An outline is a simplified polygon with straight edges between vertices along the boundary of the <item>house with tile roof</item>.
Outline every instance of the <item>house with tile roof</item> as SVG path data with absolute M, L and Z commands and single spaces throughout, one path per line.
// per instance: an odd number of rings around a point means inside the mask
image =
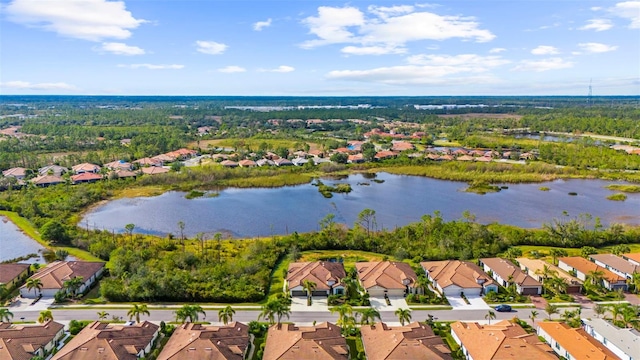
M 170 172 L 170 170 L 166 168 L 162 167 L 154 166 L 150 166 L 152 167 L 143 167 L 141 170 L 143 174 L 148 175 L 153 175 L 164 174 Z
M 41 280 L 42 286 L 39 292 L 35 289 L 28 289 L 24 284 L 20 289 L 21 296 L 25 298 L 34 298 L 41 294 L 44 298 L 53 298 L 57 292 L 64 288 L 64 282 L 72 279 L 76 277 L 81 277 L 84 281 L 83 285 L 78 289 L 77 293 L 81 293 L 90 288 L 93 283 L 102 275 L 105 266 L 105 262 L 68 261 L 57 261 L 49 264 L 30 277 L 31 278 Z
M 96 182 L 103 179 L 102 175 L 90 172 L 79 173 L 81 174 L 72 175 L 70 178 L 73 184 L 84 183 L 91 183 Z
M 445 296 L 459 296 L 462 291 L 466 295 L 480 296 L 491 291 L 498 292 L 498 286 L 489 275 L 484 272 L 479 266 L 471 262 L 455 260 L 447 260 L 445 261 L 437 261 L 421 262 L 420 264 L 429 279 L 439 292 Z
M 293 163 L 289 160 L 285 158 L 280 158 L 273 160 L 273 161 L 276 166 L 293 166 Z
M 256 162 L 252 160 L 249 159 L 239 160 L 238 165 L 241 167 L 253 167 L 257 166 Z
M 346 277 L 346 273 L 343 264 L 336 262 L 319 261 L 315 262 L 300 262 L 290 263 L 288 268 L 284 286 L 288 291 L 291 296 L 307 296 L 306 292 L 302 286 L 305 280 L 316 283 L 316 288 L 312 293 L 313 296 L 325 296 L 344 293 L 344 287 L 340 280 Z
M 544 278 L 541 274 L 545 266 L 551 271 L 554 272 L 554 275 L 564 280 L 567 285 L 567 293 L 580 293 L 581 291 L 583 282 L 579 279 L 572 276 L 563 270 L 556 266 L 539 259 L 517 258 L 517 260 L 521 269 L 530 276 L 542 283 Z
M 64 335 L 64 325 L 53 321 L 49 321 L 45 323 L 37 325 L 19 325 L 0 322 L 0 359 L 5 360 L 29 360 L 37 356 L 45 357 L 48 354 L 57 346 L 58 342 Z
M 636 360 L 640 358 L 640 332 L 634 329 L 630 328 L 621 329 L 607 321 L 599 318 L 581 319 L 584 326 L 584 330 L 595 339 L 620 358 L 624 360 Z
M 88 325 L 53 356 L 52 360 L 134 360 L 149 354 L 152 350 L 153 343 L 159 333 L 159 326 L 147 321 L 132 325 L 102 323 L 97 321 Z
M 622 254 L 621 257 L 627 261 L 631 262 L 632 264 L 640 266 L 640 253 L 625 253 L 627 254 Z
M 133 164 L 123 160 L 118 160 L 116 161 L 110 162 L 103 165 L 105 167 L 111 170 L 125 170 L 129 171 L 133 169 Z
M 53 175 L 43 175 L 34 178 L 30 180 L 35 186 L 45 187 L 55 185 L 61 184 L 65 182 L 65 180 L 61 177 Z
M 506 288 L 512 280 L 515 285 L 518 293 L 524 295 L 540 295 L 542 292 L 542 284 L 522 271 L 519 267 L 515 266 L 512 262 L 506 259 L 498 258 L 484 258 L 479 260 L 480 265 L 486 273 L 490 274 L 497 283 Z
M 627 279 L 631 279 L 634 273 L 640 273 L 640 266 L 634 264 L 622 258 L 612 254 L 594 254 L 589 256 L 590 260 L 600 266 L 603 267 L 612 272 Z
M 626 279 L 600 266 L 595 263 L 581 257 L 563 257 L 558 259 L 558 267 L 570 273 L 574 273 L 578 279 L 585 281 L 591 272 L 603 272 L 602 286 L 609 290 L 627 289 Z
M 3 176 L 8 177 L 13 177 L 19 180 L 24 179 L 26 176 L 28 169 L 21 167 L 14 167 L 16 168 L 12 168 L 5 170 L 2 172 Z
M 240 360 L 244 359 L 246 353 L 250 342 L 248 326 L 242 323 L 237 322 L 233 322 L 224 326 L 209 326 L 200 324 L 188 323 L 177 326 L 171 337 L 156 360 L 206 359 L 227 360 Z
M 568 360 L 585 360 L 589 359 L 606 360 L 617 360 L 621 359 L 590 335 L 582 328 L 570 328 L 567 324 L 558 322 L 547 322 L 543 321 L 538 323 L 537 334 L 544 339 L 550 345 L 554 352 Z
M 39 175 L 50 175 L 61 176 L 64 174 L 69 171 L 69 169 L 65 167 L 57 165 L 49 165 L 47 166 L 41 167 L 38 171 Z
M 392 296 L 403 296 L 407 294 L 417 294 L 417 288 L 416 281 L 418 276 L 408 263 L 400 262 L 395 262 L 385 261 L 383 262 L 359 262 L 355 264 L 359 281 L 363 288 L 373 297 L 381 297 L 385 295 Z
M 134 178 L 138 176 L 138 173 L 132 171 L 124 170 L 115 170 L 109 174 L 109 178 Z
M 30 264 L 14 263 L 5 263 L 0 265 L 0 284 L 5 284 L 9 290 L 14 288 L 30 275 Z
M 322 360 L 339 359 L 349 359 L 349 348 L 344 337 L 341 334 L 341 328 L 329 322 L 325 322 L 314 326 L 297 326 L 293 324 L 277 324 L 270 327 L 267 334 L 263 356 L 263 360 L 306 359 Z
M 460 347 L 467 360 L 522 360 L 526 359 L 545 360 L 557 360 L 551 348 L 543 342 L 534 334 L 528 334 L 520 325 L 512 323 L 507 320 L 488 325 L 481 325 L 477 323 L 457 321 L 451 325 L 451 333 L 453 338 Z
M 89 163 L 83 163 L 81 164 L 75 165 L 72 167 L 72 171 L 76 174 L 87 173 L 87 172 L 94 173 L 99 173 L 101 169 L 101 167 L 97 165 Z
M 416 322 L 410 323 L 405 326 L 389 327 L 384 323 L 381 322 L 374 325 L 363 325 L 360 329 L 365 354 L 369 360 L 385 360 L 389 359 L 400 360 L 445 360 L 454 359 L 451 355 L 451 351 L 444 343 L 441 337 L 434 334 L 433 330 L 427 325 Z
M 137 164 L 142 167 L 147 166 L 157 166 L 159 167 L 163 165 L 163 161 L 156 159 L 155 159 L 147 157 L 133 161 L 134 164 Z

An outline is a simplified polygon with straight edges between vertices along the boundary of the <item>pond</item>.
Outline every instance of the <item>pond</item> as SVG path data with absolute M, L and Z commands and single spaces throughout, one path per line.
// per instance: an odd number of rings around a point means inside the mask
M 5 217 L 0 216 L 0 261 L 4 261 L 13 259 L 31 254 L 38 254 L 38 257 L 25 260 L 20 262 L 31 263 L 35 262 L 44 263 L 44 261 L 40 256 L 40 251 L 45 249 L 40 244 L 26 235 L 14 224 Z
M 86 214 L 79 226 L 122 232 L 126 224 L 135 224 L 134 232 L 164 235 L 169 233 L 179 235 L 178 222 L 184 221 L 186 235 L 193 236 L 200 232 L 208 234 L 219 232 L 235 237 L 253 237 L 319 230 L 318 222 L 330 213 L 335 214 L 335 221 L 352 226 L 360 212 L 367 208 L 375 210 L 378 228 L 391 228 L 417 221 L 424 215 L 439 211 L 445 220 L 460 219 L 464 211 L 469 211 L 482 223 L 498 222 L 529 228 L 538 228 L 556 218 L 572 217 L 587 213 L 600 218 L 604 225 L 612 223 L 640 224 L 640 194 L 630 194 L 624 203 L 605 199 L 614 192 L 603 187 L 613 182 L 597 180 L 579 180 L 557 181 L 540 184 L 524 184 L 510 185 L 500 192 L 483 195 L 464 192 L 467 183 L 431 179 L 426 177 L 406 176 L 379 173 L 374 181 L 361 175 L 353 175 L 343 180 L 323 180 L 325 184 L 350 183 L 354 191 L 348 194 L 334 194 L 333 198 L 324 198 L 312 184 L 268 189 L 225 189 L 217 196 L 187 200 L 183 192 L 168 192 L 156 197 L 127 198 L 115 200 L 98 207 Z M 549 191 L 538 190 L 542 186 L 550 187 Z M 577 196 L 569 196 L 569 192 L 576 192 Z

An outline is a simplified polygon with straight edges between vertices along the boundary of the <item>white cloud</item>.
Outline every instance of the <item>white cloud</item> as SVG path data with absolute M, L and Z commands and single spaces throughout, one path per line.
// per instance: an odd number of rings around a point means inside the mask
M 397 54 L 403 54 L 408 51 L 404 48 L 393 47 L 379 46 L 364 46 L 360 47 L 354 46 L 347 46 L 341 49 L 342 53 L 350 55 L 374 55 Z
M 273 69 L 260 69 L 257 71 L 261 72 L 265 72 L 282 73 L 286 73 L 295 71 L 295 68 L 290 66 L 284 65 L 282 65 L 277 68 Z
M 559 50 L 555 47 L 551 46 L 541 45 L 531 50 L 531 54 L 538 55 L 551 55 L 558 54 Z
M 602 7 L 601 7 L 593 6 L 595 7 L 591 7 L 590 10 L 595 11 L 603 10 L 602 9 Z
M 246 72 L 246 69 L 242 67 L 233 65 L 229 66 L 225 66 L 227 67 L 217 69 L 218 72 L 227 73 L 237 73 Z
M 75 90 L 78 89 L 74 86 L 63 82 L 51 83 L 32 83 L 24 81 L 10 81 L 6 82 L 0 83 L 0 88 L 22 90 Z
M 619 47 L 600 43 L 595 43 L 591 42 L 593 43 L 581 43 L 577 45 L 584 51 L 590 53 L 602 53 L 607 52 L 614 51 Z
M 54 32 L 63 36 L 93 41 L 99 41 L 110 38 L 119 39 L 125 39 L 131 37 L 131 31 L 146 21 L 141 19 L 137 19 L 127 10 L 123 1 L 92 0 L 14 0 L 3 8 L 9 20 L 13 22 Z
M 145 68 L 151 70 L 177 69 L 182 69 L 186 66 L 178 64 L 152 64 L 145 63 L 141 64 L 119 64 L 118 67 L 123 68 L 129 68 L 134 69 Z
M 529 71 L 542 72 L 551 70 L 555 70 L 569 68 L 573 67 L 574 63 L 560 58 L 547 58 L 549 59 L 537 60 L 524 60 L 520 62 L 521 63 L 511 70 L 518 71 Z
M 593 19 L 586 21 L 589 23 L 577 29 L 582 30 L 594 30 L 598 32 L 608 30 L 612 28 L 613 26 L 612 22 L 608 19 Z
M 95 49 L 98 51 L 107 52 L 118 55 L 141 55 L 145 54 L 145 50 L 141 48 L 134 46 L 130 46 L 123 43 L 118 43 L 112 42 L 110 43 L 102 43 L 102 47 Z
M 272 19 L 270 18 L 265 21 L 259 21 L 253 24 L 253 29 L 256 31 L 260 31 L 267 27 L 270 27 L 272 23 Z
M 489 54 L 490 53 L 494 54 L 503 52 L 507 50 L 508 49 L 502 48 L 493 48 L 489 50 Z
M 481 73 L 487 73 L 490 69 L 510 63 L 499 56 L 482 56 L 473 54 L 449 55 L 433 55 L 421 54 L 411 56 L 406 59 L 408 65 L 375 68 L 366 70 L 338 70 L 329 72 L 326 78 L 333 79 L 372 82 L 394 85 L 411 84 L 457 84 L 464 83 L 463 79 L 467 79 L 469 83 L 495 82 L 494 78 L 489 74 L 477 75 Z M 473 74 L 462 77 L 451 76 L 463 73 Z
M 368 52 L 372 54 L 380 54 L 382 49 L 402 49 L 407 42 L 426 40 L 442 40 L 457 38 L 479 42 L 487 42 L 496 37 L 490 31 L 479 28 L 479 24 L 472 17 L 454 16 L 442 16 L 428 11 L 418 11 L 412 6 L 397 6 L 389 7 L 369 6 L 367 15 L 355 6 L 339 7 L 320 6 L 318 10 L 318 15 L 305 18 L 302 23 L 309 28 L 309 32 L 318 38 L 303 42 L 300 46 L 307 49 L 330 44 L 356 44 L 360 47 L 348 47 L 346 51 L 360 54 Z
M 196 41 L 197 51 L 206 54 L 214 55 L 218 55 L 224 53 L 229 46 L 225 44 L 212 41 L 207 41 L 199 40 Z
M 640 1 L 626 1 L 618 3 L 613 7 L 608 9 L 611 13 L 619 17 L 627 19 L 631 21 L 628 28 L 635 29 L 640 29 Z

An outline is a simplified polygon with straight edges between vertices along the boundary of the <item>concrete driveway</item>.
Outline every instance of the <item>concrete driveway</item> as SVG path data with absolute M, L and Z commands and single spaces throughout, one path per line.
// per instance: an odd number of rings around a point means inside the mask
M 292 300 L 291 307 L 291 312 L 307 312 L 328 311 L 328 299 L 326 296 L 322 296 L 312 297 L 312 302 L 311 306 L 307 306 L 307 297 L 294 296 L 290 299 Z
M 20 311 L 41 311 L 46 310 L 54 303 L 54 299 L 41 298 L 37 303 L 32 305 L 33 299 L 23 298 L 18 296 L 11 304 L 9 308 L 11 312 Z
M 391 305 L 387 305 L 385 299 L 381 297 L 370 297 L 371 308 L 372 307 L 381 312 L 386 311 L 394 311 L 400 308 L 404 309 L 408 309 L 409 307 L 404 297 L 388 297 Z
M 466 297 L 470 304 L 468 304 L 459 296 L 448 296 L 446 297 L 448 301 L 453 308 L 453 310 L 487 310 L 491 308 L 484 302 L 481 296 L 476 296 L 470 295 Z

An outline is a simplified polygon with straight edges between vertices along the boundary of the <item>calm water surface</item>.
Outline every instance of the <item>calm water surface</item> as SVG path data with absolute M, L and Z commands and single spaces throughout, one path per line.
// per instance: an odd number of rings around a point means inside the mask
M 381 173 L 376 177 L 385 183 L 377 183 L 356 174 L 344 180 L 322 180 L 326 183 L 350 183 L 354 190 L 348 194 L 334 194 L 334 198 L 326 199 L 311 184 L 273 189 L 228 189 L 221 192 L 218 197 L 187 200 L 182 192 L 169 192 L 156 197 L 119 199 L 98 207 L 86 215 L 80 225 L 121 232 L 126 224 L 134 223 L 136 232 L 162 235 L 170 233 L 179 234 L 177 223 L 182 220 L 185 224 L 185 234 L 192 236 L 200 232 L 208 234 L 222 232 L 237 237 L 255 237 L 317 230 L 319 221 L 328 214 L 333 213 L 336 221 L 351 226 L 364 208 L 375 209 L 379 228 L 392 228 L 420 220 L 421 216 L 439 211 L 446 220 L 459 219 L 467 209 L 482 223 L 498 222 L 534 229 L 557 218 L 562 218 L 564 210 L 571 216 L 587 213 L 600 218 L 605 225 L 612 223 L 640 224 L 640 194 L 629 194 L 625 202 L 610 201 L 605 198 L 614 193 L 604 187 L 612 182 L 597 180 L 580 180 L 558 181 L 541 184 L 528 184 L 512 185 L 498 193 L 483 195 L 463 192 L 467 184 L 413 176 L 401 176 Z M 539 191 L 540 186 L 548 186 L 551 191 Z M 568 192 L 577 192 L 578 196 L 569 196 Z
M 3 261 L 13 259 L 33 253 L 39 254 L 39 251 L 45 249 L 39 243 L 22 233 L 19 228 L 2 216 L 0 216 L 0 261 Z M 23 262 L 33 262 L 37 261 L 43 264 L 43 259 L 38 257 L 29 260 L 31 261 L 20 261 Z

